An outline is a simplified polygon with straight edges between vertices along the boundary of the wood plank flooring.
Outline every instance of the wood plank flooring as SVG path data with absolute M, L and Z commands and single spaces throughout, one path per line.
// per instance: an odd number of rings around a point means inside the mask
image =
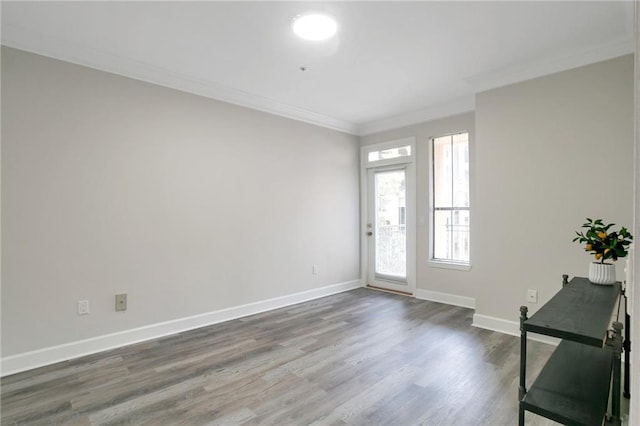
M 517 425 L 517 391 L 519 368 L 519 338 L 471 327 L 472 310 L 435 303 L 363 288 L 272 311 L 5 377 L 1 381 L 1 413 L 2 425 L 323 425 Z M 552 346 L 532 341 L 529 345 L 529 374 L 535 376 L 553 350 Z M 545 425 L 553 423 L 527 412 L 527 425 Z

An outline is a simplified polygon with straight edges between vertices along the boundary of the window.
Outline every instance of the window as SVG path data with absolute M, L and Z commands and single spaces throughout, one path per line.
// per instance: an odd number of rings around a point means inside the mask
M 431 139 L 431 168 L 432 172 L 430 233 L 431 237 L 431 261 L 454 264 L 469 265 L 470 257 L 470 207 L 469 184 L 469 133 L 459 133 Z
M 376 162 L 378 161 L 411 156 L 411 145 L 397 147 L 376 151 L 372 151 L 368 153 L 368 162 Z

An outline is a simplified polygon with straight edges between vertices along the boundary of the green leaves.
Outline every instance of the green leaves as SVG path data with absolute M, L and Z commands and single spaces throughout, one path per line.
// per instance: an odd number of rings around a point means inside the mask
M 611 259 L 615 261 L 619 258 L 625 257 L 628 253 L 627 246 L 631 244 L 633 237 L 624 226 L 617 232 L 615 231 L 609 232 L 610 228 L 616 225 L 612 223 L 605 225 L 602 219 L 593 220 L 590 218 L 586 218 L 587 222 L 582 225 L 582 228 L 586 228 L 586 231 L 580 232 L 576 231 L 577 236 L 571 241 L 576 242 L 585 243 L 585 249 L 595 256 L 596 260 L 603 262 L 607 259 Z

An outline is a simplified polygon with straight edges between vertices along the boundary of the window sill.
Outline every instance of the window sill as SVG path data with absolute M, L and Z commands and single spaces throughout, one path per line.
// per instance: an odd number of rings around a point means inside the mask
M 438 268 L 457 270 L 464 271 L 471 271 L 471 264 L 465 263 L 461 263 L 442 261 L 432 259 L 427 261 L 428 266 Z

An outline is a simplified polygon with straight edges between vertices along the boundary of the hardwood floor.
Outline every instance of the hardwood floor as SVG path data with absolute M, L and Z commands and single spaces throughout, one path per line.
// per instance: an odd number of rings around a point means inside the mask
M 517 425 L 517 391 L 519 368 L 519 338 L 471 327 L 472 310 L 366 289 L 358 289 L 317 300 L 33 370 L 3 378 L 1 382 L 2 425 L 49 425 L 53 424 L 94 425 L 130 424 L 141 425 L 415 425 Z M 529 374 L 535 376 L 553 350 L 552 346 L 532 341 L 529 345 Z M 555 424 L 527 412 L 527 425 Z

